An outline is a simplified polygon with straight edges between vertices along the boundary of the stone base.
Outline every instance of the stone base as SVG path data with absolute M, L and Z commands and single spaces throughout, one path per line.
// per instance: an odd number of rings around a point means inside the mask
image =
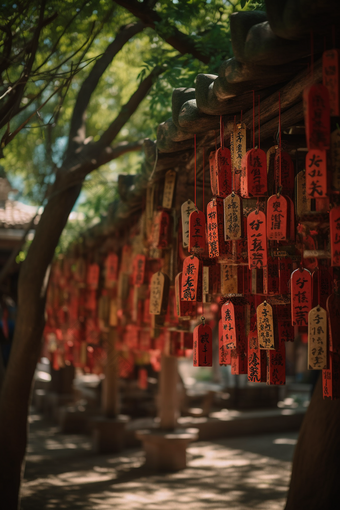
M 93 416 L 98 413 L 98 409 L 92 409 L 82 405 L 76 405 L 72 406 L 67 406 L 60 408 L 59 413 L 59 424 L 61 433 L 82 434 L 89 434 L 91 431 L 90 425 L 90 421 Z
M 92 439 L 92 446 L 94 451 L 98 453 L 113 453 L 121 451 L 124 447 L 125 427 L 130 418 L 120 414 L 117 418 L 108 418 L 103 416 L 97 417 L 91 419 Z
M 44 409 L 47 415 L 57 421 L 59 420 L 59 416 L 60 408 L 70 403 L 75 399 L 72 393 L 68 394 L 60 394 L 52 392 L 47 392 L 44 399 L 45 402 Z
M 142 441 L 145 454 L 145 465 L 152 469 L 166 471 L 178 471 L 186 468 L 186 448 L 189 443 L 198 439 L 198 429 L 194 428 L 188 429 L 175 429 L 174 431 L 150 430 L 142 430 L 136 432 L 136 437 Z

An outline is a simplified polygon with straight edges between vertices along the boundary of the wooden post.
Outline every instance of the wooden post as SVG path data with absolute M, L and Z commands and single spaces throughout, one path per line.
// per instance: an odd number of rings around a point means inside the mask
M 102 405 L 104 416 L 108 418 L 113 418 L 118 416 L 119 410 L 118 385 L 119 385 L 118 370 L 118 357 L 116 349 L 116 339 L 117 331 L 115 327 L 110 327 L 108 335 L 107 346 L 107 361 L 105 371 L 105 378 L 103 382 Z
M 175 357 L 162 354 L 161 363 L 160 381 L 159 404 L 160 426 L 161 430 L 174 430 L 177 425 L 177 421 L 179 414 L 178 376 L 178 365 L 177 358 Z

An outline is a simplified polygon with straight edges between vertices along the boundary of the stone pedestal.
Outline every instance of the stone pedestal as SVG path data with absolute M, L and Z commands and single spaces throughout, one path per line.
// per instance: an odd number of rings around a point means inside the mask
M 186 468 L 186 450 L 189 443 L 198 439 L 199 429 L 191 428 L 189 429 L 177 429 L 168 432 L 160 429 L 158 431 L 148 430 L 137 431 L 136 436 L 142 441 L 145 454 L 145 465 L 152 469 L 164 471 L 178 471 Z
M 104 416 L 92 418 L 90 421 L 90 425 L 92 430 L 92 446 L 94 451 L 98 453 L 113 453 L 121 451 L 124 447 L 125 428 L 129 418 L 123 415 L 120 415 L 115 418 L 108 418 Z
M 78 404 L 74 405 L 70 405 L 66 406 L 60 408 L 59 413 L 59 424 L 61 433 L 82 434 L 88 434 L 91 432 L 90 423 L 91 418 L 97 413 L 97 409 L 91 408 L 85 405 Z

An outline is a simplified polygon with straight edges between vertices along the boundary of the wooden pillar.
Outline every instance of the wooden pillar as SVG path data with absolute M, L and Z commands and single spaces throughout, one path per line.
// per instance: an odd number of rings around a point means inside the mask
M 118 416 L 119 412 L 119 406 L 118 387 L 119 383 L 118 372 L 118 354 L 116 350 L 116 345 L 117 331 L 115 327 L 110 327 L 108 335 L 107 346 L 107 361 L 105 369 L 105 377 L 103 381 L 102 406 L 104 416 L 108 418 L 113 418 Z
M 179 414 L 178 376 L 178 365 L 177 358 L 175 357 L 162 354 L 161 363 L 160 381 L 159 402 L 160 428 L 164 430 L 172 430 L 176 428 Z

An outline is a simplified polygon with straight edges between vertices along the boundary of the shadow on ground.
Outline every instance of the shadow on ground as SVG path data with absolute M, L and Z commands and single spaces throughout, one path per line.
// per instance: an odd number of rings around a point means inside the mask
M 68 509 L 97 510 L 169 510 L 232 509 L 283 510 L 289 480 L 291 463 L 297 433 L 277 434 L 194 443 L 188 450 L 188 468 L 180 473 L 166 474 L 148 470 L 143 466 L 144 458 L 141 449 L 131 449 L 117 455 L 97 455 L 92 453 L 89 436 L 71 435 L 62 435 L 40 416 L 32 414 L 31 418 L 30 437 L 24 481 L 22 491 L 22 510 Z

